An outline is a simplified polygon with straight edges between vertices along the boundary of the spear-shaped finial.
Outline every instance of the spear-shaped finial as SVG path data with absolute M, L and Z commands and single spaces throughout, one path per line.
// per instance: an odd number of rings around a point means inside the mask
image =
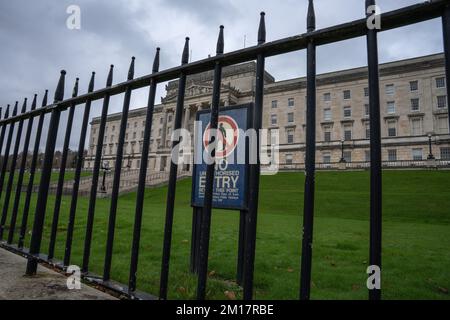
M 79 78 L 76 78 L 76 80 L 72 93 L 72 97 L 76 97 L 78 94 Z
M 89 93 L 94 91 L 94 86 L 95 76 L 95 72 L 92 72 L 91 78 L 89 83 L 88 90 Z
M 365 3 L 366 9 L 371 6 L 374 6 L 375 4 L 375 0 L 366 0 Z M 372 13 L 368 13 L 366 12 L 367 15 L 369 15 Z
M 7 108 L 4 115 L 4 119 L 7 119 L 9 116 L 10 109 L 10 105 L 8 104 L 7 103 Z
M 36 109 L 37 101 L 37 94 L 34 94 L 33 101 L 32 100 L 31 110 L 35 110 Z
M 13 117 L 17 115 L 18 107 L 18 101 L 16 101 L 15 104 L 13 111 L 12 117 L 13 115 Z
M 217 43 L 216 50 L 216 54 L 219 55 L 224 53 L 224 26 L 222 25 L 221 24 L 220 29 Z
M 313 0 L 309 0 L 308 10 L 307 17 L 307 31 L 310 32 L 314 31 L 316 27 L 315 16 L 314 5 Z
M 266 40 L 266 36 L 265 17 L 265 12 L 261 12 L 260 15 L 260 20 L 258 32 L 258 45 L 264 44 Z
M 154 59 L 152 70 L 153 73 L 155 73 L 159 71 L 160 59 L 160 49 L 158 46 L 156 49 L 156 53 Z
M 182 56 L 182 60 L 181 63 L 183 64 L 187 64 L 189 60 L 189 37 L 186 37 L 185 42 L 184 48 Z
M 128 74 L 128 78 L 126 79 L 131 80 L 134 78 L 134 68 L 135 62 L 135 58 L 133 55 L 132 59 L 129 69 Z
M 22 114 L 26 112 L 27 100 L 27 98 L 24 98 L 24 101 L 22 106 L 21 113 Z
M 110 69 L 108 74 L 106 86 L 109 87 L 113 86 L 112 85 L 113 79 L 113 72 L 114 66 L 112 63 L 110 66 Z
M 54 101 L 56 102 L 63 101 L 64 97 L 65 78 L 66 72 L 65 70 L 62 70 L 60 74 L 60 78 L 55 92 Z
M 45 90 L 45 92 L 42 102 L 42 107 L 45 107 L 47 105 L 48 95 L 48 90 Z

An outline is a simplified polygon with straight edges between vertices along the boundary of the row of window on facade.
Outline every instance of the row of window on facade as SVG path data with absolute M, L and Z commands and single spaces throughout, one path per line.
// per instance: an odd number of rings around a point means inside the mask
M 423 119 L 420 117 L 410 119 L 411 130 L 410 132 L 411 136 L 419 136 L 424 134 L 423 129 Z M 448 116 L 440 116 L 436 118 L 436 133 L 448 133 Z M 398 137 L 397 120 L 387 120 L 387 128 L 386 137 Z M 343 134 L 341 139 L 347 141 L 353 140 L 353 124 L 343 124 Z M 323 129 L 323 142 L 329 142 L 333 141 L 332 129 L 332 125 L 326 125 L 322 127 Z M 287 128 L 285 132 L 286 132 L 286 141 L 289 145 L 295 142 L 295 128 Z M 370 139 L 370 127 L 367 121 L 364 125 L 364 135 L 363 139 Z M 275 143 L 275 141 L 271 139 L 271 143 Z
M 409 88 L 411 92 L 419 92 L 419 80 L 409 81 Z M 443 77 L 435 78 L 435 87 L 438 89 L 446 87 L 445 78 Z M 394 84 L 387 84 L 385 87 L 385 95 L 394 95 L 396 90 Z M 352 97 L 352 91 L 348 89 L 342 91 L 343 100 L 350 100 Z M 323 94 L 323 101 L 327 102 L 331 102 L 331 94 L 332 93 L 328 92 Z M 287 107 L 295 107 L 295 102 L 294 98 L 288 98 L 287 103 Z M 272 109 L 278 108 L 278 100 L 272 100 L 271 105 Z M 364 91 L 364 96 L 369 98 L 369 88 L 365 86 Z M 437 100 L 443 100 L 442 96 Z M 440 105 L 438 101 L 438 106 Z
M 437 109 L 443 109 L 447 107 L 447 95 L 436 96 L 436 105 Z M 421 110 L 420 105 L 420 98 L 415 98 L 410 100 L 410 108 L 411 112 L 418 112 Z M 386 104 L 386 113 L 390 115 L 396 114 L 397 110 L 395 101 L 388 101 Z M 323 121 L 333 121 L 332 111 L 331 107 L 327 107 L 323 109 Z M 352 106 L 343 106 L 343 119 L 348 119 L 352 117 Z M 276 126 L 278 123 L 278 114 L 271 114 L 270 123 L 272 126 Z M 287 115 L 287 123 L 295 123 L 294 112 L 288 112 Z M 370 113 L 369 104 L 364 104 L 364 117 L 369 117 Z
M 425 159 L 424 148 L 411 148 L 411 159 L 414 161 L 420 161 Z M 439 149 L 440 155 L 440 160 L 450 160 L 450 147 L 443 147 Z M 387 158 L 384 160 L 391 161 L 398 161 L 397 153 L 397 149 L 387 149 Z M 330 151 L 322 152 L 322 163 L 327 164 L 332 163 L 332 155 Z M 285 156 L 285 164 L 289 165 L 294 164 L 294 155 L 291 153 L 287 153 Z M 352 151 L 348 150 L 343 152 L 344 160 L 347 162 L 352 162 Z M 365 158 L 365 162 L 370 162 L 370 150 L 364 150 Z

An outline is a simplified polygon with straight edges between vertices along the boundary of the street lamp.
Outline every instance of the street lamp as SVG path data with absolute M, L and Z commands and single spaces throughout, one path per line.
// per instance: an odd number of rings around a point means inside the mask
M 101 189 L 101 192 L 106 193 L 105 178 L 106 180 L 106 173 L 110 170 L 109 165 L 109 161 L 105 161 L 102 163 L 103 177 Z
M 339 162 L 341 163 L 345 163 L 346 161 L 344 157 L 344 142 L 345 142 L 342 138 L 341 143 L 341 158 Z
M 430 160 L 434 160 L 435 158 L 432 152 L 432 135 L 430 132 L 428 135 L 429 152 L 429 154 L 427 159 Z

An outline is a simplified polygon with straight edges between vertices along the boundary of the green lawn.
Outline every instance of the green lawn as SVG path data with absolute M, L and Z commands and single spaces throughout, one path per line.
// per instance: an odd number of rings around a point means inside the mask
M 75 171 L 73 170 L 66 170 L 64 177 L 65 181 L 72 180 L 73 180 L 75 175 Z M 53 172 L 52 171 L 50 181 L 55 184 L 58 180 L 59 176 L 59 170 L 57 170 Z M 29 171 L 25 171 L 22 185 L 25 186 L 28 184 L 29 178 L 30 176 Z M 34 184 L 38 184 L 40 180 L 41 176 L 41 172 L 36 170 L 34 180 Z M 93 174 L 89 171 L 83 171 L 82 170 L 81 175 L 82 178 L 88 176 L 92 175 Z M 17 184 L 18 176 L 18 171 L 16 171 L 16 172 L 13 179 L 13 184 L 15 185 Z M 5 186 L 9 178 L 9 171 L 5 176 Z
M 384 171 L 383 176 L 383 269 L 382 286 L 384 299 L 449 299 L 450 279 L 450 171 Z M 318 172 L 316 182 L 316 208 L 314 236 L 312 286 L 311 299 L 367 299 L 365 284 L 367 276 L 369 232 L 369 172 Z M 265 176 L 261 178 L 260 207 L 258 221 L 255 275 L 255 296 L 259 299 L 298 299 L 304 177 L 304 173 L 283 173 L 275 176 Z M 224 291 L 233 291 L 239 299 L 243 291 L 234 283 L 239 217 L 237 212 L 217 210 L 213 212 L 210 252 L 208 288 L 207 296 L 211 299 L 225 299 Z M 138 277 L 138 289 L 154 294 L 158 292 L 167 187 L 163 187 L 146 191 Z M 169 299 L 195 298 L 196 278 L 189 273 L 189 258 L 192 211 L 189 205 L 191 180 L 179 181 L 177 188 L 169 286 Z M 135 193 L 119 197 L 116 236 L 114 247 L 112 278 L 127 284 L 134 213 Z M 109 199 L 98 199 L 95 221 L 90 271 L 102 274 L 109 206 Z M 81 264 L 82 250 L 88 200 L 80 197 L 77 215 L 72 264 Z M 63 197 L 57 249 L 57 257 L 62 258 L 70 197 Z M 50 195 L 42 249 L 47 252 L 51 215 L 55 198 Z

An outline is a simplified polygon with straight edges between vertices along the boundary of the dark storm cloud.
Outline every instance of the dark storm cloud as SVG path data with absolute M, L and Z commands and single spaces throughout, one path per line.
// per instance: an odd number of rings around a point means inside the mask
M 214 54 L 219 24 L 225 24 L 225 51 L 231 51 L 244 47 L 256 44 L 257 31 L 260 11 L 266 11 L 267 37 L 269 41 L 305 32 L 306 28 L 305 20 L 308 0 L 253 0 L 249 1 L 235 0 L 164 0 L 118 0 L 114 1 L 106 0 L 42 0 L 38 1 L 17 0 L 0 2 L 0 71 L 0 107 L 26 97 L 31 99 L 33 93 L 38 93 L 40 100 L 45 89 L 49 89 L 52 97 L 61 69 L 67 69 L 66 88 L 66 97 L 70 94 L 75 78 L 80 77 L 80 94 L 86 91 L 91 72 L 96 71 L 96 88 L 104 86 L 110 63 L 115 65 L 114 83 L 125 81 L 131 56 L 136 56 L 136 77 L 150 72 L 155 48 L 161 46 L 161 69 L 168 68 L 179 64 L 185 36 L 191 36 L 192 60 L 198 60 Z M 442 51 L 441 21 L 437 19 L 397 30 L 380 33 L 380 61 L 384 62 L 434 53 Z M 366 65 L 365 40 L 360 38 L 318 48 L 318 72 L 326 72 Z M 364 0 L 315 0 L 317 28 L 323 28 L 364 17 Z M 305 75 L 305 53 L 302 51 L 268 59 L 267 69 L 278 80 Z M 66 26 L 66 8 L 73 3 L 81 8 L 81 30 L 69 30 Z M 416 0 L 378 0 L 382 12 L 421 2 Z M 133 93 L 132 108 L 144 106 L 147 99 L 147 90 L 140 90 Z M 71 148 L 75 148 L 78 143 L 79 120 L 83 110 L 78 107 Z M 122 96 L 112 98 L 110 112 L 119 112 L 122 106 Z M 90 117 L 99 115 L 102 102 L 95 102 Z M 58 145 L 61 146 L 65 125 L 63 120 L 58 137 Z M 158 96 L 164 95 L 164 85 L 159 85 Z

